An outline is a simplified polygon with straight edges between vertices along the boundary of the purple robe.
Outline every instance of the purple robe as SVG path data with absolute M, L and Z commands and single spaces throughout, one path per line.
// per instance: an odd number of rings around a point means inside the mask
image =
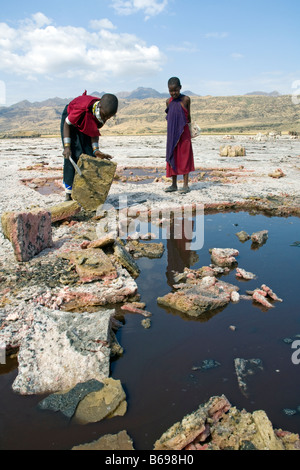
M 181 102 L 183 95 L 181 95 L 176 99 L 171 99 L 168 107 L 166 111 L 167 115 L 167 139 L 166 160 L 176 172 L 176 169 L 174 159 L 174 151 L 179 141 L 182 134 L 187 123 L 186 117 L 182 106 Z

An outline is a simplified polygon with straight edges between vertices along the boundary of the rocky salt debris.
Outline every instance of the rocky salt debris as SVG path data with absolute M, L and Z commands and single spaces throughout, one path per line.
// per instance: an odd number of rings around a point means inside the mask
M 200 370 L 201 371 L 206 371 L 220 366 L 221 364 L 217 361 L 213 359 L 206 359 L 204 360 L 203 360 L 200 366 L 193 366 L 192 369 L 194 371 Z
M 110 259 L 101 248 L 94 249 L 92 248 L 89 248 L 76 251 L 71 251 L 67 253 L 63 253 L 61 256 L 65 258 L 70 260 L 71 264 L 74 264 L 77 272 L 79 276 L 82 283 L 86 283 L 104 279 L 108 280 L 117 278 L 117 271 L 115 267 Z
M 128 270 L 129 273 L 135 278 L 139 276 L 140 272 L 140 270 L 138 266 L 132 257 L 125 248 L 122 243 L 116 242 L 115 243 L 113 247 L 114 252 L 114 256 L 121 265 Z
M 149 329 L 151 326 L 151 322 L 150 318 L 146 318 L 141 321 L 141 325 L 146 329 Z
M 135 258 L 146 257 L 152 259 L 161 258 L 164 252 L 164 247 L 163 243 L 143 243 L 137 240 L 128 240 L 125 246 L 126 250 Z
M 181 422 L 177 422 L 166 431 L 154 444 L 154 450 L 171 451 L 222 450 L 300 450 L 300 440 L 299 435 L 279 429 L 274 429 L 268 417 L 264 411 L 260 410 L 250 413 L 245 410 L 238 410 L 236 407 L 232 406 L 226 397 L 223 395 L 210 398 L 208 402 L 201 404 L 197 410 L 183 418 Z
M 139 276 L 139 269 L 131 255 L 124 249 L 123 245 L 109 235 L 105 236 L 100 239 L 95 239 L 96 233 L 91 227 L 90 232 L 79 236 L 82 230 L 81 223 L 71 227 L 73 238 L 69 234 L 61 249 L 52 251 L 48 257 L 48 263 L 44 260 L 39 267 L 38 262 L 29 267 L 29 272 L 20 272 L 20 283 L 27 279 L 28 285 L 46 284 L 46 289 L 36 295 L 31 295 L 32 302 L 54 310 L 81 311 L 86 308 L 100 306 L 128 301 L 132 297 L 137 295 L 137 285 L 133 277 Z M 69 226 L 66 226 L 65 233 L 68 233 Z M 83 242 L 79 242 L 81 237 L 85 238 Z M 44 273 L 46 279 L 43 279 Z
M 33 299 L 33 302 L 54 310 L 79 311 L 93 307 L 126 302 L 137 295 L 137 285 L 135 281 L 130 275 L 126 269 L 116 267 L 117 275 L 116 279 L 103 280 L 89 283 L 82 286 L 73 285 L 51 291 L 48 290 L 40 294 Z
M 92 392 L 84 397 L 79 403 L 73 418 L 76 423 L 84 425 L 91 423 L 95 423 L 107 418 L 111 418 L 117 416 L 125 416 L 127 409 L 126 395 L 121 383 L 120 381 L 109 377 L 102 380 L 103 386 L 100 390 Z
M 237 232 L 236 235 L 239 239 L 241 242 L 245 242 L 249 240 L 250 238 L 250 236 L 247 232 L 243 231 L 239 231 L 241 232 Z
M 135 450 L 133 446 L 133 442 L 131 438 L 128 434 L 127 431 L 123 430 L 116 434 L 108 434 L 92 442 L 72 447 L 72 450 L 87 451 L 95 450 L 118 451 L 126 451 Z
M 65 220 L 73 217 L 80 212 L 82 208 L 81 207 L 76 201 L 65 201 L 63 202 L 58 204 L 50 207 L 51 219 L 52 223 L 53 223 Z
M 239 287 L 221 280 L 216 277 L 227 273 L 231 270 L 228 266 L 236 265 L 236 261 L 233 255 L 237 256 L 239 252 L 234 249 L 212 249 L 212 260 L 216 263 L 209 266 L 204 266 L 196 270 L 185 268 L 182 273 L 174 272 L 174 281 L 177 283 L 173 285 L 174 291 L 163 296 L 157 298 L 157 303 L 165 307 L 170 307 L 193 317 L 197 317 L 206 312 L 226 307 L 230 301 L 234 302 L 238 302 L 240 298 L 239 292 Z M 218 263 L 223 266 L 216 265 Z
M 274 171 L 269 173 L 268 176 L 269 176 L 276 179 L 281 178 L 287 175 L 283 172 L 283 170 L 279 168 L 275 170 Z
M 251 236 L 251 241 L 255 244 L 261 245 L 265 243 L 267 241 L 268 237 L 268 230 L 261 230 L 263 231 L 254 232 Z
M 229 248 L 214 248 L 210 250 L 211 252 L 211 259 L 212 263 L 218 266 L 223 267 L 229 267 L 233 266 L 237 264 L 236 257 L 239 256 L 239 251 L 235 249 Z
M 254 292 L 253 290 L 252 296 L 253 300 L 262 305 L 268 309 L 270 308 L 274 308 L 274 307 L 266 298 L 266 294 L 264 291 L 257 289 Z
M 282 412 L 288 416 L 292 416 L 296 414 L 297 414 L 297 410 L 295 409 L 288 408 L 284 408 L 283 410 L 284 411 Z
M 230 157 L 245 156 L 246 156 L 246 151 L 245 147 L 239 145 L 237 146 L 226 145 L 228 146 L 221 146 L 220 149 L 220 156 Z
M 93 379 L 100 380 L 109 376 L 111 349 L 111 318 L 114 313 L 114 310 L 103 310 L 92 313 L 76 313 L 53 311 L 43 307 L 37 307 L 33 310 L 28 308 L 28 304 L 24 303 L 15 310 L 15 321 L 8 320 L 12 313 L 5 315 L 0 332 L 0 342 L 6 345 L 8 351 L 12 349 L 18 349 L 18 374 L 12 386 L 14 391 L 24 395 L 43 394 L 66 390 L 73 387 L 78 383 Z
M 101 390 L 104 386 L 103 382 L 93 379 L 84 383 L 79 383 L 69 390 L 64 391 L 55 393 L 50 395 L 40 402 L 37 406 L 42 410 L 48 410 L 56 412 L 60 412 L 69 419 L 73 417 L 76 411 L 77 406 L 82 399 L 89 394 Z
M 36 208 L 30 211 L 8 212 L 3 213 L 1 218 L 2 230 L 5 237 L 11 242 L 17 262 L 26 262 L 45 249 L 53 245 L 52 236 L 51 216 L 50 212 L 41 208 Z
M 250 376 L 251 378 L 260 371 L 263 371 L 263 367 L 261 359 L 254 359 L 234 358 L 234 364 L 238 382 L 239 387 L 244 396 L 248 397 L 248 380 Z
M 121 306 L 121 310 L 122 310 L 133 313 L 139 314 L 145 317 L 149 317 L 153 315 L 145 309 L 145 305 L 144 303 L 136 302 L 130 302 L 132 303 L 127 303 Z
M 115 236 L 111 233 L 108 233 L 102 237 L 94 240 L 92 241 L 87 241 L 83 242 L 84 244 L 82 247 L 82 249 L 91 248 L 105 248 L 109 246 L 114 244 L 116 240 Z
M 275 301 L 277 301 L 282 302 L 283 300 L 276 295 L 272 290 L 272 289 L 264 284 L 261 287 L 261 288 L 265 293 L 266 291 L 267 296 L 268 296 Z
M 206 403 L 202 405 L 193 413 L 184 417 L 182 421 L 175 424 L 160 437 L 154 444 L 154 450 L 170 451 L 173 450 L 189 450 L 188 446 L 194 445 L 198 444 L 199 448 L 203 448 L 204 443 L 211 434 L 211 425 L 219 420 L 229 410 L 231 405 L 224 395 L 219 397 L 213 397 Z
M 85 424 L 98 422 L 104 419 L 116 416 L 123 416 L 127 410 L 126 395 L 120 381 L 110 378 L 106 378 L 101 381 L 97 380 L 91 380 L 87 382 L 78 384 L 70 390 L 62 391 L 56 393 L 49 396 L 39 403 L 39 408 L 43 410 L 48 410 L 62 413 L 66 417 L 75 421 L 79 424 Z
M 256 275 L 241 268 L 236 268 L 236 276 L 237 278 L 241 278 L 247 280 L 251 280 L 256 278 Z
M 230 301 L 236 303 L 243 299 L 251 299 L 267 308 L 272 308 L 274 307 L 269 300 L 278 301 L 283 301 L 269 287 L 264 284 L 260 288 L 253 291 L 247 291 L 247 295 L 240 295 L 238 287 L 220 280 L 217 276 L 228 273 L 237 262 L 235 257 L 239 255 L 238 250 L 229 248 L 225 249 L 215 248 L 211 250 L 211 259 L 214 264 L 195 270 L 185 268 L 182 273 L 174 272 L 174 278 L 173 292 L 169 293 L 162 297 L 157 297 L 157 302 L 164 307 L 169 307 L 184 313 L 192 317 L 196 317 L 207 311 L 214 310 L 225 307 Z M 256 279 L 256 275 L 244 269 L 236 267 L 236 279 L 251 280 Z
M 226 267 L 224 268 L 213 265 L 209 266 L 204 266 L 196 270 L 188 268 L 184 268 L 184 271 L 180 273 L 175 271 L 173 278 L 175 283 L 186 282 L 193 283 L 194 281 L 197 282 L 197 280 L 202 279 L 205 277 L 215 277 L 219 275 L 225 274 L 229 272 L 229 268 Z
M 233 450 L 240 451 L 250 450 L 273 451 L 281 451 L 300 450 L 300 440 L 298 434 L 293 433 L 274 428 L 265 411 L 261 410 L 254 411 L 253 413 L 248 412 L 244 409 L 240 411 L 236 407 L 232 407 L 224 416 L 222 420 L 217 423 L 213 428 L 211 435 L 212 439 L 208 445 L 208 449 L 215 450 Z
M 236 291 L 232 291 L 231 294 L 231 301 L 235 303 L 239 302 L 240 298 L 241 300 L 241 295 Z
M 205 312 L 225 307 L 230 302 L 232 293 L 232 292 L 240 290 L 237 286 L 218 280 L 215 277 L 207 276 L 195 282 L 178 284 L 173 286 L 176 290 L 176 291 L 157 298 L 157 303 L 165 307 L 171 307 L 188 315 L 196 318 Z
M 274 308 L 274 305 L 269 301 L 270 299 L 274 301 L 280 302 L 284 301 L 276 295 L 272 290 L 272 289 L 264 284 L 259 288 L 258 288 L 253 291 L 247 291 L 247 294 L 251 296 L 253 300 L 267 308 Z
M 292 408 L 285 408 L 282 410 L 284 414 L 289 416 L 293 416 L 297 414 L 298 416 L 300 413 L 300 405 L 296 405 L 296 407 Z

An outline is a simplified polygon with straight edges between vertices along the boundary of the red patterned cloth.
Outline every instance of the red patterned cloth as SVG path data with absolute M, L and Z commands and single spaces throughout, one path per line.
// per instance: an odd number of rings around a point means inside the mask
M 99 100 L 99 98 L 88 95 L 86 91 L 82 95 L 72 100 L 69 104 L 67 109 L 69 121 L 83 133 L 91 137 L 99 137 L 100 134 L 98 126 L 100 125 L 99 122 L 93 114 L 92 111 L 93 104 Z

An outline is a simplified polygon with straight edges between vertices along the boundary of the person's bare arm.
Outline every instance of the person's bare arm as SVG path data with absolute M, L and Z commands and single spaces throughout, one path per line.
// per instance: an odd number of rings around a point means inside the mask
M 113 157 L 100 151 L 99 146 L 99 141 L 98 137 L 92 137 L 91 140 L 92 145 L 93 149 L 93 155 L 97 158 L 111 160 Z
M 98 151 L 94 152 L 94 156 L 97 158 L 105 159 L 110 160 L 113 158 L 113 157 L 108 154 L 106 154 L 100 151 L 100 150 L 96 150 Z
M 188 96 L 184 96 L 183 101 L 182 99 L 182 103 L 187 110 L 188 111 L 188 115 L 187 120 L 188 118 L 188 123 L 191 123 L 191 101 L 189 97 Z
M 65 138 L 70 139 L 71 134 L 70 125 L 69 126 L 65 120 L 63 128 L 63 139 Z M 64 143 L 64 147 L 63 154 L 64 158 L 69 159 L 69 158 L 71 155 L 71 147 L 69 144 L 65 145 Z

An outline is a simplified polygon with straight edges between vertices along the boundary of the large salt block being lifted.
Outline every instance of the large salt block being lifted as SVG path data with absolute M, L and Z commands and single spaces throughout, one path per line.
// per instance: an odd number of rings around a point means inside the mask
M 78 202 L 85 210 L 94 211 L 105 202 L 109 192 L 115 173 L 118 164 L 105 159 L 101 159 L 82 154 L 79 159 L 77 164 L 82 174 L 75 173 L 72 192 L 72 199 Z

